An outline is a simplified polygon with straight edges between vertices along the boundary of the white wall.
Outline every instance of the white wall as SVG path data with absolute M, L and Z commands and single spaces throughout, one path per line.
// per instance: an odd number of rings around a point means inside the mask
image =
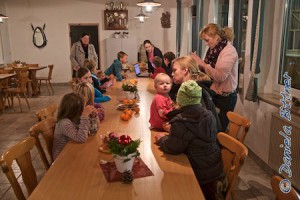
M 70 23 L 99 23 L 100 57 L 102 67 L 106 65 L 104 40 L 112 35 L 116 31 L 104 30 L 103 25 L 103 13 L 106 1 L 102 0 L 97 1 L 63 0 L 65 1 L 57 0 L 48 1 L 32 0 L 6 0 L 4 2 L 7 15 L 10 17 L 7 22 L 9 37 L 5 37 L 10 42 L 10 47 L 5 47 L 5 51 L 11 52 L 11 58 L 7 57 L 6 63 L 16 60 L 21 60 L 30 63 L 38 63 L 42 65 L 54 64 L 53 78 L 53 82 L 68 82 L 71 78 L 71 70 L 69 58 L 70 50 L 69 27 Z M 175 52 L 176 48 L 175 44 L 176 38 L 176 7 L 174 7 L 174 2 L 169 2 L 165 1 L 162 6 L 157 9 L 143 24 L 139 23 L 134 17 L 138 14 L 139 10 L 135 3 L 131 2 L 132 7 L 128 7 L 129 15 L 129 37 L 136 37 L 138 42 L 141 43 L 146 39 L 150 40 L 164 52 L 169 51 Z M 31 23 L 35 26 L 42 26 L 46 24 L 45 33 L 48 41 L 47 46 L 41 49 L 36 48 L 32 42 L 32 38 L 33 32 L 30 25 Z M 171 28 L 165 29 L 161 28 L 160 20 L 162 13 L 168 11 L 171 13 Z

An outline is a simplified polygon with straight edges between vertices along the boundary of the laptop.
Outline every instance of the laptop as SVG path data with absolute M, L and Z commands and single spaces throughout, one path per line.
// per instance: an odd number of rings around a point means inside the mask
M 151 74 L 147 71 L 143 72 L 142 73 L 139 66 L 137 62 L 135 65 L 134 63 L 135 72 L 137 77 L 149 77 L 150 75 Z

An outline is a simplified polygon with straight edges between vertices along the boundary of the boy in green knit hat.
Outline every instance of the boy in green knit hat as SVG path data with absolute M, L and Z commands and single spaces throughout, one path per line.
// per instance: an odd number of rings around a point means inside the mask
M 190 80 L 183 83 L 178 91 L 177 98 L 176 100 L 179 108 L 168 113 L 167 116 L 171 125 L 170 135 L 166 135 L 159 133 L 155 136 L 156 144 L 159 145 L 162 151 L 168 154 L 178 154 L 185 153 L 189 160 L 201 188 L 206 199 L 214 200 L 215 199 L 222 199 L 223 194 L 217 194 L 217 182 L 222 182 L 224 177 L 223 168 L 223 164 L 220 149 L 217 143 L 217 129 L 216 120 L 212 112 L 203 107 L 200 103 L 201 99 L 202 89 L 194 80 Z

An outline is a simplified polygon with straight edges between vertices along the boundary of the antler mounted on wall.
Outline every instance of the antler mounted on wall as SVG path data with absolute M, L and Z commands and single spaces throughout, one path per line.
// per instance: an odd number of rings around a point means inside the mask
M 46 46 L 47 42 L 46 36 L 44 32 L 45 28 L 45 23 L 43 26 L 43 28 L 42 28 L 38 26 L 35 29 L 32 23 L 31 26 L 31 27 L 34 33 L 33 34 L 33 44 L 38 48 L 42 48 Z

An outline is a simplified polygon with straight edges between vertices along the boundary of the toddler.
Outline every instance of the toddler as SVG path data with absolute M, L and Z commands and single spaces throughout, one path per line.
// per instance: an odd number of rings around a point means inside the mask
M 154 86 L 157 92 L 157 94 L 155 95 L 150 108 L 150 119 L 149 121 L 151 125 L 151 128 L 158 129 L 163 129 L 163 123 L 167 121 L 166 114 L 172 110 L 172 101 L 169 96 L 168 94 L 171 88 L 172 82 L 171 78 L 166 74 L 164 73 L 161 73 L 157 74 L 154 80 Z

